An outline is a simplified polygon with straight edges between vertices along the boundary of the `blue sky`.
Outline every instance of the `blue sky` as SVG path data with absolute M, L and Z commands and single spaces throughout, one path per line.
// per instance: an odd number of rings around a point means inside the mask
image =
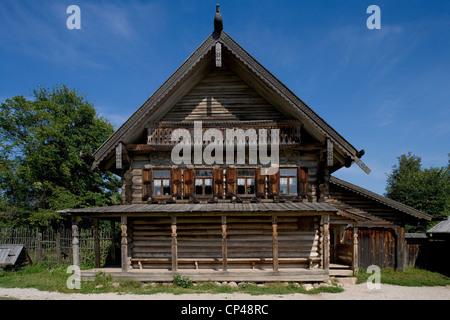
M 226 32 L 314 110 L 357 149 L 365 149 L 366 153 L 362 160 L 373 170 L 368 176 L 355 164 L 350 168 L 341 170 L 334 175 L 381 194 L 385 192 L 386 176 L 397 162 L 396 157 L 409 151 L 422 158 L 423 167 L 438 167 L 447 165 L 450 141 L 450 1 L 433 0 L 385 1 L 378 0 L 288 1 L 224 0 L 220 2 Z M 216 0 L 188 1 L 160 0 L 154 1 L 0 0 L 0 102 L 19 94 L 28 97 L 39 84 L 65 84 L 87 95 L 87 100 L 95 105 L 98 112 L 118 128 L 175 70 L 212 32 Z M 67 7 L 74 4 L 81 8 L 81 30 L 70 30 L 66 27 Z M 381 29 L 369 30 L 366 25 L 368 5 L 377 4 L 381 10 Z

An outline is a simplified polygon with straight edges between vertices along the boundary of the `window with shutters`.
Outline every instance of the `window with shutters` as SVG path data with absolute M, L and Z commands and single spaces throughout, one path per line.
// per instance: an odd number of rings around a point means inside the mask
M 279 188 L 280 195 L 297 195 L 297 169 L 295 168 L 280 168 L 280 190 Z
M 212 170 L 208 169 L 197 169 L 195 173 L 195 192 L 196 196 L 212 196 L 213 194 L 213 177 Z
M 171 195 L 171 174 L 170 170 L 154 170 L 153 175 L 154 192 L 154 196 L 159 197 L 163 197 L 161 196 L 167 197 Z
M 246 196 L 255 195 L 255 169 L 238 169 L 237 172 L 237 186 L 238 194 L 242 196 Z

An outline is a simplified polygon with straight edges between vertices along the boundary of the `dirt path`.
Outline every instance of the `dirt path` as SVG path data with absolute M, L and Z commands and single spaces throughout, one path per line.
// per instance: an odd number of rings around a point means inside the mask
M 322 293 L 314 295 L 300 294 L 278 295 L 260 295 L 256 296 L 236 293 L 232 294 L 199 294 L 177 295 L 162 293 L 150 295 L 116 294 L 117 293 L 94 294 L 67 294 L 52 292 L 46 292 L 35 289 L 0 288 L 0 297 L 13 298 L 27 300 L 450 300 L 450 286 L 442 287 L 406 287 L 381 284 L 381 289 L 368 289 L 366 284 L 353 285 L 349 284 L 343 284 L 344 292 L 340 293 Z

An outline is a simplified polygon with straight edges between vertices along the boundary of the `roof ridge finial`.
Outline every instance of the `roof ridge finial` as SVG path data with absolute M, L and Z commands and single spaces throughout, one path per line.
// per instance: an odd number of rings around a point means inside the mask
M 214 20 L 214 32 L 219 33 L 223 30 L 223 21 L 222 16 L 220 12 L 220 4 L 217 4 L 216 7 L 216 12 Z

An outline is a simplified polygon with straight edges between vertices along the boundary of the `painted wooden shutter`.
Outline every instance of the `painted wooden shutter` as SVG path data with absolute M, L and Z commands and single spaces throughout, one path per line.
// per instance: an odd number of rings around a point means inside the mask
M 260 168 L 256 168 L 255 170 L 255 174 L 256 192 L 255 192 L 257 197 L 264 197 L 265 195 L 265 187 L 266 175 L 261 174 L 261 170 Z
M 236 196 L 237 186 L 237 172 L 236 168 L 228 168 L 226 171 L 226 177 L 227 195 L 230 196 Z
M 298 190 L 298 195 L 302 197 L 303 198 L 307 198 L 308 194 L 308 169 L 306 168 L 302 168 L 298 167 L 297 170 L 298 182 L 297 186 Z
M 183 172 L 183 183 L 184 193 L 184 197 L 193 197 L 194 195 L 194 179 L 195 181 L 194 173 L 194 169 L 184 169 Z
M 171 179 L 172 195 L 175 197 L 181 197 L 182 195 L 182 176 L 181 169 L 176 168 L 172 168 L 171 171 Z
M 278 170 L 276 174 L 272 175 L 268 175 L 268 183 L 269 195 L 272 196 L 277 195 L 279 194 L 280 180 L 280 170 Z
M 153 170 L 151 169 L 143 169 L 142 174 L 142 179 L 143 188 L 142 190 L 143 198 L 144 202 L 153 196 Z
M 219 168 L 215 169 L 213 169 L 213 188 L 214 196 L 222 197 L 223 195 L 223 169 Z

